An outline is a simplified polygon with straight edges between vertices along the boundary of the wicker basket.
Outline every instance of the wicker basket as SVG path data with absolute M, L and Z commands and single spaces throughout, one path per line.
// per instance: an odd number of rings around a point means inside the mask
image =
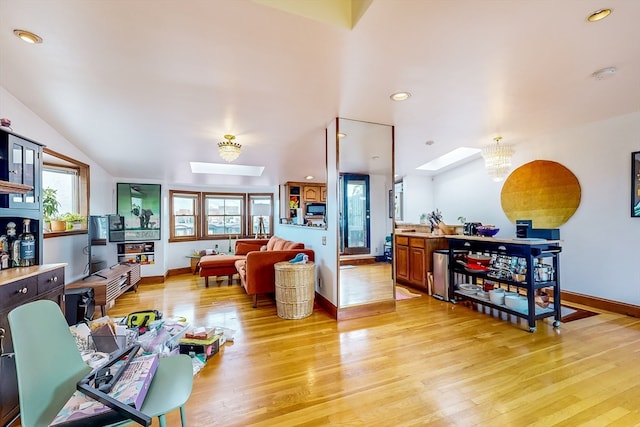
M 278 316 L 284 319 L 299 319 L 307 317 L 312 314 L 315 294 L 315 266 L 313 262 L 308 262 L 304 264 L 294 264 L 287 262 L 279 262 L 274 265 L 275 273 L 275 294 L 277 306 L 277 312 Z

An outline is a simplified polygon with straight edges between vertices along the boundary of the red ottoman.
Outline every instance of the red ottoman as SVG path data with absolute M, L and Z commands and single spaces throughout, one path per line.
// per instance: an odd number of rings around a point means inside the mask
M 201 257 L 199 264 L 200 268 L 200 277 L 205 277 L 205 286 L 209 288 L 209 284 L 208 280 L 209 276 L 228 276 L 228 283 L 231 284 L 232 276 L 237 273 L 235 266 L 235 262 L 241 259 L 245 259 L 245 255 L 209 255 Z

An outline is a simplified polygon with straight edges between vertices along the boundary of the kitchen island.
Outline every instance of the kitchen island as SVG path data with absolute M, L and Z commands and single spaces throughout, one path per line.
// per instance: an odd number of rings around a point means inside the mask
M 429 293 L 428 273 L 433 271 L 433 251 L 440 249 L 447 249 L 448 247 L 446 236 L 423 232 L 413 231 L 409 231 L 409 226 L 402 229 L 397 229 L 394 234 L 395 256 L 395 263 L 396 281 L 410 286 L 421 291 Z

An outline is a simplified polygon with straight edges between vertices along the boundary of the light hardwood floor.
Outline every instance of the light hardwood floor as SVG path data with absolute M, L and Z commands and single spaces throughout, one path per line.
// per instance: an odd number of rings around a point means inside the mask
M 185 275 L 170 277 L 163 285 L 141 285 L 137 293 L 127 292 L 107 314 L 115 317 L 140 309 L 155 308 L 170 316 L 184 316 L 196 324 L 218 325 L 236 329 L 235 342 L 225 344 L 195 378 L 193 393 L 186 407 L 190 426 L 419 426 L 513 426 L 640 425 L 640 319 L 607 313 L 564 324 L 557 331 L 547 321 L 539 321 L 536 333 L 528 333 L 526 322 L 515 319 L 504 321 L 465 306 L 439 301 L 428 296 L 398 301 L 396 312 L 337 322 L 320 309 L 301 321 L 277 318 L 275 301 L 262 297 L 256 310 L 251 307 L 251 300 L 237 284 L 228 287 L 226 281 L 205 290 L 202 277 Z M 180 425 L 177 411 L 168 416 L 169 426 Z
M 358 265 L 345 265 L 340 267 L 340 286 L 339 303 L 341 308 L 393 299 L 395 294 L 392 276 L 392 268 L 390 263 L 382 262 Z

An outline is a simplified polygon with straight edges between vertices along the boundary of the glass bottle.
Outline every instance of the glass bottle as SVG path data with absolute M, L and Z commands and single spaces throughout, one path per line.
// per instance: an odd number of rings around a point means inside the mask
M 9 267 L 14 267 L 19 265 L 13 263 L 15 258 L 14 249 L 17 236 L 16 235 L 16 225 L 14 221 L 8 222 L 6 227 L 7 247 L 7 252 L 9 257 L 8 264 Z
M 9 248 L 7 236 L 4 234 L 0 236 L 0 269 L 4 269 L 9 268 Z
M 19 237 L 19 265 L 23 267 L 35 265 L 35 239 L 34 235 L 30 231 L 30 219 L 25 218 L 23 221 L 23 233 Z

